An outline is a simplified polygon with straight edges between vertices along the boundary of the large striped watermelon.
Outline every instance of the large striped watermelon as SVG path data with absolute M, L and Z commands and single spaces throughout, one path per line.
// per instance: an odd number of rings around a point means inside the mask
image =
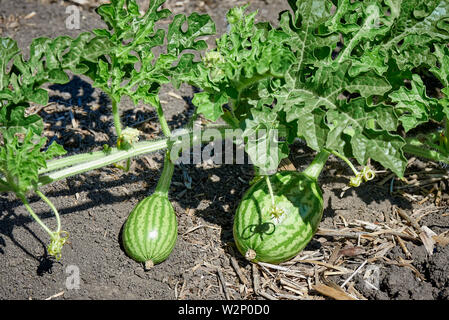
M 127 254 L 136 261 L 145 263 L 145 269 L 150 269 L 153 265 L 163 261 L 170 255 L 176 243 L 178 226 L 176 216 L 172 205 L 168 198 L 168 191 L 173 173 L 174 169 L 173 163 L 166 157 L 164 164 L 164 168 L 155 191 L 152 195 L 140 201 L 131 212 L 124 226 L 122 236 L 123 245 Z
M 322 194 L 316 179 L 305 174 L 294 171 L 283 171 L 270 176 L 276 207 L 283 213 L 278 217 L 272 214 L 272 200 L 266 180 L 262 179 L 255 183 L 244 195 L 235 215 L 233 231 L 234 239 L 238 249 L 248 260 L 272 263 L 280 263 L 292 258 L 300 252 L 312 238 L 317 229 L 323 214 L 323 201 Z

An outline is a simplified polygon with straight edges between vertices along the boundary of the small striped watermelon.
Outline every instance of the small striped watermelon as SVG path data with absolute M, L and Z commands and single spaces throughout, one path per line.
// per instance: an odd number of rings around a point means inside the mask
M 124 226 L 122 238 L 125 251 L 130 257 L 139 262 L 144 262 L 146 270 L 150 268 L 155 264 L 162 262 L 170 255 L 176 243 L 177 237 L 177 219 L 172 205 L 167 197 L 158 193 L 154 194 L 144 199 L 137 204 L 130 214 Z
M 164 161 L 164 167 L 154 193 L 150 196 L 140 201 L 131 212 L 124 226 L 122 236 L 123 245 L 127 254 L 136 261 L 145 263 L 145 269 L 150 269 L 153 265 L 164 261 L 171 253 L 176 243 L 178 227 L 175 213 L 172 205 L 168 198 L 168 192 L 173 174 L 174 170 L 174 165 L 167 155 Z
M 276 205 L 283 213 L 277 217 L 272 214 L 272 200 L 266 180 L 262 179 L 253 184 L 244 195 L 235 214 L 233 230 L 234 239 L 238 249 L 247 259 L 254 262 L 258 261 L 276 264 L 290 259 L 299 253 L 313 237 L 321 220 L 323 212 L 323 196 L 316 179 L 306 174 L 295 171 L 281 171 L 269 177 L 272 187 Z

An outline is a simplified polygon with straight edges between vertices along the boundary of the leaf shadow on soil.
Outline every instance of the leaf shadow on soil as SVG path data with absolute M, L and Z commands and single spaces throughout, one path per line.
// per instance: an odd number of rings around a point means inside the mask
M 90 151 L 92 147 L 101 147 L 106 143 L 112 145 L 116 144 L 115 130 L 112 122 L 111 101 L 107 95 L 94 87 L 83 77 L 75 75 L 67 84 L 54 84 L 48 87 L 52 92 L 49 98 L 49 103 L 56 103 L 65 106 L 62 110 L 58 109 L 50 114 L 42 110 L 42 116 L 47 123 L 54 123 L 62 119 L 65 124 L 56 128 L 61 133 L 61 137 L 56 140 L 65 147 L 74 151 Z M 120 113 L 123 127 L 129 126 L 137 128 L 145 134 L 158 135 L 160 131 L 157 115 L 153 106 L 144 104 L 134 105 L 128 97 L 124 97 L 120 103 L 121 107 Z M 175 129 L 184 126 L 194 113 L 195 107 L 190 96 L 182 95 L 182 98 L 187 106 L 182 112 L 178 112 L 167 120 L 170 127 Z M 71 110 L 81 130 L 75 130 L 67 127 L 71 120 L 67 113 Z M 167 105 L 162 104 L 163 109 L 172 108 L 171 104 Z M 85 129 L 89 130 L 91 134 L 82 134 Z M 105 120 L 104 115 L 110 116 L 111 120 Z
M 39 262 L 39 264 L 36 271 L 37 275 L 41 276 L 45 274 L 51 274 L 55 260 L 49 257 L 46 251 L 46 244 L 26 225 L 29 221 L 29 217 L 20 216 L 16 215 L 13 211 L 14 206 L 10 208 L 5 210 L 6 214 L 2 215 L 0 221 L 0 254 L 5 255 L 5 251 L 1 248 L 6 246 L 6 243 L 3 237 L 4 236 L 8 237 L 13 244 L 17 247 L 21 249 L 26 255 L 35 260 Z M 36 256 L 31 252 L 18 240 L 14 237 L 13 232 L 14 227 L 19 225 L 22 226 L 42 247 L 44 254 L 40 256 Z M 18 206 L 22 204 L 18 201 L 16 201 Z
M 66 150 L 76 152 L 85 151 L 89 151 L 94 147 L 100 147 L 104 144 L 115 144 L 115 131 L 111 121 L 104 117 L 104 115 L 111 115 L 110 98 L 101 91 L 95 98 L 95 88 L 88 82 L 80 76 L 73 76 L 69 82 L 65 84 L 54 84 L 47 87 L 52 91 L 49 98 L 49 103 L 55 103 L 59 105 L 54 112 L 48 113 L 45 109 L 40 113 L 45 122 L 51 124 L 51 129 L 59 133 L 59 137 L 55 139 L 59 144 L 63 145 Z M 62 122 L 60 126 L 57 126 L 58 121 Z M 77 127 L 73 127 L 73 123 L 76 123 Z
M 70 97 L 59 96 L 55 95 L 50 96 L 49 101 L 52 102 L 57 102 L 66 105 L 76 105 L 80 107 L 95 101 L 93 95 L 95 90 L 90 84 L 79 76 L 73 76 L 71 80 L 67 83 L 63 84 L 53 84 L 48 88 L 54 91 L 62 93 L 66 93 L 70 95 Z

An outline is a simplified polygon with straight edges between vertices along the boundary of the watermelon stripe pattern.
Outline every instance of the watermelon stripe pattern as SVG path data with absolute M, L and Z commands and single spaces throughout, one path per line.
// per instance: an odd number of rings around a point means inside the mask
M 176 243 L 177 237 L 177 219 L 173 208 L 167 196 L 156 193 L 139 202 L 130 214 L 124 226 L 122 238 L 124 247 L 126 252 L 130 257 L 139 262 L 150 262 L 150 264 L 156 264 L 165 260 L 171 253 Z
M 312 238 L 315 233 L 322 218 L 323 210 L 323 200 L 321 191 L 316 181 L 301 173 L 294 171 L 281 171 L 270 177 L 276 204 L 284 213 L 278 218 L 271 216 L 271 199 L 267 185 L 264 179 L 258 181 L 244 195 L 235 215 L 233 231 L 235 243 L 240 252 L 246 257 L 251 249 L 256 253 L 256 257 L 252 256 L 250 260 L 272 263 L 281 263 L 294 257 L 303 249 Z

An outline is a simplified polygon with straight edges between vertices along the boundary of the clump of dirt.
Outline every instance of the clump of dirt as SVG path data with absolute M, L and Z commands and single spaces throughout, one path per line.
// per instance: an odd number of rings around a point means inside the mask
M 418 270 L 423 273 L 433 286 L 438 290 L 442 290 L 436 295 L 439 296 L 443 295 L 443 291 L 449 287 L 449 266 L 448 262 L 449 252 L 449 246 L 442 247 L 438 246 L 432 256 L 431 255 L 428 259 L 417 266 Z

